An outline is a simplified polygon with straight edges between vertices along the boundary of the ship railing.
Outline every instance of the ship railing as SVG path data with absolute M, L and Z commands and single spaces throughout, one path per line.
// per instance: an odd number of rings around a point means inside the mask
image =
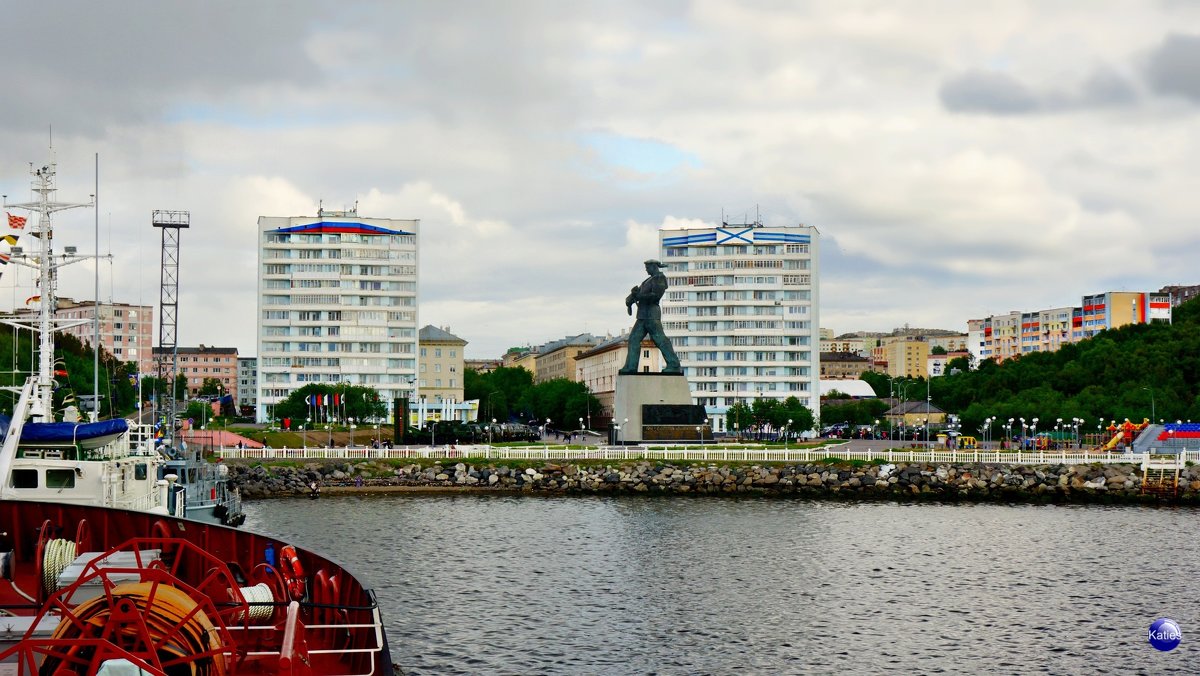
M 217 454 L 226 459 L 289 460 L 314 460 L 337 459 L 355 460 L 457 458 L 482 458 L 502 460 L 658 460 L 712 462 L 721 461 L 810 462 L 833 458 L 850 461 L 883 461 L 894 463 L 1047 465 L 1056 464 L 1141 464 L 1150 454 L 1121 452 L 1091 452 L 1084 450 L 1034 451 L 974 450 L 929 448 L 909 449 L 882 448 L 851 449 L 835 445 L 788 449 L 745 445 L 638 445 L 583 447 L 559 445 L 537 445 L 514 447 L 501 447 L 482 444 L 457 446 L 407 446 L 390 448 L 220 448 Z M 1182 450 L 1173 456 L 1177 463 L 1200 462 L 1200 450 Z
M 113 507 L 136 511 L 148 511 L 160 505 L 158 490 L 151 493 L 133 498 L 118 499 L 114 501 Z
M 342 622 L 326 624 L 303 624 L 304 633 L 325 631 L 344 632 L 350 630 L 370 630 L 374 640 L 373 645 L 359 648 L 313 648 L 314 643 L 310 640 L 307 655 L 330 655 L 361 654 L 373 656 L 385 650 L 384 629 L 380 609 L 376 606 L 370 606 L 372 621 L 361 623 Z M 293 601 L 288 604 L 283 641 L 279 650 L 265 650 L 249 651 L 244 654 L 248 657 L 291 657 L 290 648 L 296 626 L 300 625 L 299 614 L 299 604 Z M 278 632 L 278 627 L 274 625 L 254 625 L 250 626 L 229 626 L 230 632 L 257 631 Z M 349 672 L 328 676 L 370 676 L 376 673 L 373 668 L 365 672 Z M 367 661 L 373 666 L 377 661 L 373 657 Z

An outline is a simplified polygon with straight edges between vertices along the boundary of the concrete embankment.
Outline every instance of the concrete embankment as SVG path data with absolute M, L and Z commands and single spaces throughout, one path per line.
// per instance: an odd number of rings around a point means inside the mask
M 593 494 L 645 493 L 650 494 L 756 495 L 843 499 L 862 499 L 1093 503 L 1200 503 L 1200 466 L 1182 469 L 1175 498 L 1143 494 L 1141 468 L 1131 465 L 1054 465 L 1036 466 L 903 463 L 878 465 L 825 464 L 767 465 L 691 465 L 644 461 L 608 466 L 584 466 L 571 464 L 483 465 L 443 463 L 392 465 L 377 462 L 345 463 L 312 463 L 302 467 L 231 464 L 231 477 L 246 499 L 307 495 L 314 481 L 326 492 L 432 491 L 461 490 Z

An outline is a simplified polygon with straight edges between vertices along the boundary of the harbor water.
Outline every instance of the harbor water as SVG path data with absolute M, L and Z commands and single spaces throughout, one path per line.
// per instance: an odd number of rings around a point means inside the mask
M 755 498 L 518 496 L 474 494 L 366 494 L 248 502 L 246 527 L 312 548 L 346 565 L 379 595 L 394 660 L 408 674 L 1066 673 L 1199 673 L 1200 635 L 1198 512 L 1192 509 L 814 502 Z M 1147 629 L 1160 616 L 1177 621 L 1184 639 L 1174 651 L 1160 653 L 1147 642 Z

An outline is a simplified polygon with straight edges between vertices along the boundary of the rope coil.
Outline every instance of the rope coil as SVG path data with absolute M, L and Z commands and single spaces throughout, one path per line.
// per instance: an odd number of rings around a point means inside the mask
M 47 542 L 43 558 L 43 585 L 47 594 L 51 594 L 56 591 L 59 576 L 76 559 L 76 547 L 73 541 L 59 538 Z
M 260 583 L 250 587 L 240 587 L 239 589 L 244 600 L 250 604 L 249 617 L 250 621 L 260 623 L 270 620 L 274 613 L 274 596 L 269 585 L 265 583 Z M 236 621 L 242 621 L 242 616 L 240 612 L 236 617 Z

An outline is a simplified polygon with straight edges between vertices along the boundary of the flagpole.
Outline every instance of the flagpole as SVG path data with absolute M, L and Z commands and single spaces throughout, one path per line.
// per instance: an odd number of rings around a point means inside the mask
M 98 151 L 95 155 L 95 191 L 93 197 L 94 219 L 95 252 L 94 283 L 94 338 L 93 342 L 94 362 L 93 395 L 93 407 L 89 419 L 93 422 L 98 421 L 99 407 L 99 380 L 98 376 L 99 366 L 100 338 L 100 310 L 98 269 L 99 271 L 98 204 Z

